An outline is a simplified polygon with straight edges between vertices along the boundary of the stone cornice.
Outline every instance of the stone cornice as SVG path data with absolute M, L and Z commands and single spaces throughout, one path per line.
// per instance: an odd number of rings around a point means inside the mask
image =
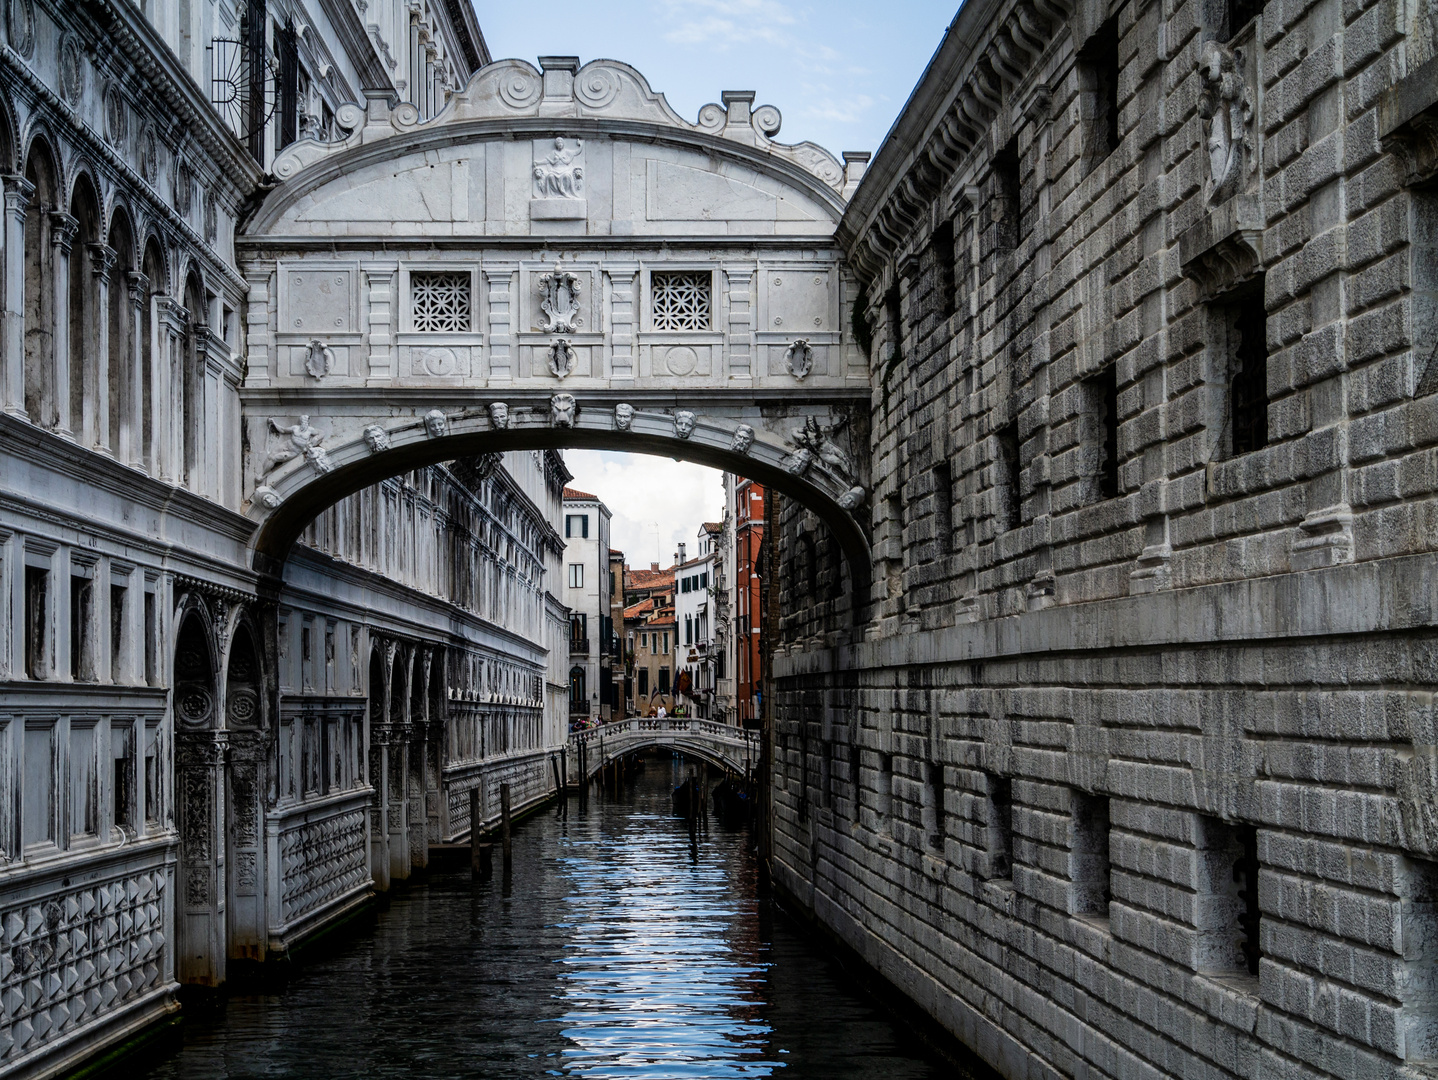
M 134 4 L 119 0 L 85 0 L 85 6 L 108 36 L 109 43 L 150 82 L 164 109 L 173 113 L 196 141 L 220 166 L 219 173 L 231 179 L 243 198 L 259 181 L 263 172 L 221 120 L 201 90 L 179 63 L 177 58 Z
M 833 250 L 837 257 L 842 252 L 827 233 L 806 234 L 696 235 L 592 235 L 518 236 L 508 235 L 396 237 L 392 235 L 361 235 L 325 236 L 297 235 L 237 236 L 235 245 L 240 258 L 286 252 L 343 251 L 398 253 L 458 250 L 469 252 L 497 249 L 573 250 L 610 249 L 629 251 L 711 249 L 763 252 L 778 249 Z
M 351 0 L 319 0 L 320 6 L 339 40 L 341 46 L 355 66 L 363 92 L 394 92 L 395 88 Z
M 1072 10 L 1071 0 L 973 0 L 961 8 L 849 202 L 836 233 L 859 277 L 872 281 L 903 245 L 905 238 L 925 219 L 930 204 L 975 149 L 983 146 L 992 123 L 1018 108 L 1015 91 L 1066 27 Z

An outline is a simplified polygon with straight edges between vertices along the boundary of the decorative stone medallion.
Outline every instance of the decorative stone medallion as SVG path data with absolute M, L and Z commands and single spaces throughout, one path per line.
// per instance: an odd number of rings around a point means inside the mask
M 61 40 L 59 58 L 59 90 L 63 99 L 72 106 L 77 105 L 82 97 L 84 89 L 84 72 L 83 51 L 78 38 L 72 34 L 66 34 Z
M 104 113 L 106 137 L 110 144 L 117 147 L 122 146 L 128 133 L 128 110 L 123 96 L 117 83 L 111 81 L 106 88 L 104 96 Z
M 35 19 L 33 0 L 8 0 L 8 36 L 11 47 L 22 57 L 28 59 L 33 53 L 35 37 Z

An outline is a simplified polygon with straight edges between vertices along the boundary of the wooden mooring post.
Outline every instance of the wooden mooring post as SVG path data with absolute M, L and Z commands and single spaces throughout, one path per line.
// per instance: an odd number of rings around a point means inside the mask
M 471 845 L 471 864 L 472 878 L 486 880 L 492 876 L 492 845 L 481 841 L 483 829 L 482 811 L 479 788 L 477 786 L 469 790 L 469 802 Z
M 501 815 L 501 834 L 502 856 L 506 870 L 510 868 L 511 858 L 511 805 L 510 786 L 507 782 L 500 785 Z

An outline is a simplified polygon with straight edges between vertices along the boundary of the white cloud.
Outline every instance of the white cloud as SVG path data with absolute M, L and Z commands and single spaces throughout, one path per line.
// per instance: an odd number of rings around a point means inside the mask
M 574 478 L 569 485 L 598 496 L 611 512 L 611 546 L 624 552 L 628 564 L 643 569 L 656 560 L 667 568 L 679 542 L 685 543 L 692 557 L 701 522 L 721 520 L 723 512 L 722 472 L 701 466 L 662 457 L 587 450 L 567 450 L 563 456 Z
M 785 5 L 774 0 L 666 0 L 661 5 L 665 17 L 672 27 L 664 36 L 667 41 L 676 44 L 700 44 L 722 49 L 734 44 L 761 42 L 772 44 L 786 44 L 791 38 L 784 28 L 795 25 L 798 20 Z

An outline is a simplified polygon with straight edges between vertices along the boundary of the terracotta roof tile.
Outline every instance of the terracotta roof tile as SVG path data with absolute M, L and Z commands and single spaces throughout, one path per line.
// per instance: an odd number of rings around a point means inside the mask
M 563 491 L 563 496 L 565 499 L 586 500 L 591 500 L 598 501 L 598 497 L 592 494 L 588 493 L 572 488 L 566 486 Z

